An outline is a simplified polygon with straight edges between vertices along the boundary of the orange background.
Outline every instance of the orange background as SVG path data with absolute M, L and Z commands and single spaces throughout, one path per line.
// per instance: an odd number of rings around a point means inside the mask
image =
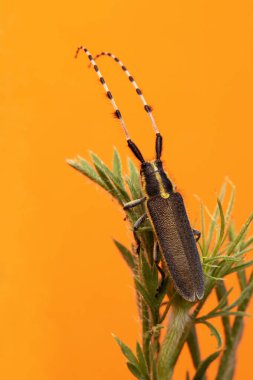
M 234 217 L 238 226 L 247 218 L 252 206 L 252 90 L 253 86 L 252 59 L 252 1 L 234 1 L 120 1 L 62 1 L 1 1 L 1 22 L 1 127 L 0 131 L 1 173 L 0 346 L 0 377 L 5 380 L 130 379 L 124 360 L 110 333 L 115 333 L 133 348 L 139 329 L 131 276 L 113 244 L 112 236 L 130 246 L 131 236 L 123 219 L 124 215 L 117 205 L 104 193 L 68 167 L 64 158 L 72 158 L 79 154 L 87 158 L 89 148 L 98 154 L 109 164 L 115 144 L 124 158 L 129 155 L 119 123 L 111 117 L 112 109 L 94 72 L 87 69 L 88 61 L 84 55 L 74 61 L 74 52 L 78 45 L 85 44 L 94 55 L 105 49 L 119 56 L 133 74 L 151 105 L 165 142 L 164 158 L 167 169 L 183 193 L 192 222 L 199 215 L 198 204 L 192 194 L 197 193 L 210 207 L 214 205 L 216 193 L 227 174 L 238 187 Z M 139 100 L 121 71 L 109 58 L 101 58 L 99 65 L 121 109 L 133 138 L 140 146 L 148 159 L 154 154 L 154 134 Z M 236 379 L 252 378 L 253 321 L 248 318 L 239 354 Z M 204 326 L 201 330 L 201 342 L 205 356 L 216 348 L 215 340 L 209 336 L 209 332 Z M 192 368 L 186 348 L 176 373 L 175 379 L 184 379 L 186 368 Z

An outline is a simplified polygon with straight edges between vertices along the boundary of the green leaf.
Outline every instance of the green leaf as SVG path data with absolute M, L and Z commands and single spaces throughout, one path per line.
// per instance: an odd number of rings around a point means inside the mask
M 244 249 L 248 247 L 253 244 L 253 237 L 250 238 L 246 241 L 243 243 L 243 247 L 242 248 Z M 251 248 L 252 250 L 253 248 L 253 247 Z
M 228 256 L 218 255 L 215 257 L 209 257 L 205 258 L 205 263 L 213 262 L 221 260 L 221 261 L 225 261 L 236 262 L 240 261 L 242 259 L 237 258 L 233 256 Z
M 215 336 L 215 337 L 217 341 L 217 345 L 218 343 L 217 349 L 221 348 L 222 344 L 222 338 L 218 330 L 209 322 L 205 320 L 203 320 L 199 323 L 205 324 L 210 330 L 211 334 L 211 336 Z
M 93 163 L 99 176 L 101 179 L 105 184 L 107 188 L 107 191 L 111 193 L 111 195 L 115 198 L 122 204 L 123 204 L 123 202 L 121 198 L 119 193 L 115 187 L 112 183 L 110 178 L 108 174 L 108 169 L 109 171 L 108 167 L 106 171 L 106 167 L 100 160 L 97 156 L 92 153 L 91 152 L 91 156 L 93 160 Z
M 139 343 L 137 341 L 136 346 L 136 352 L 137 358 L 139 362 L 139 368 L 142 374 L 145 378 L 145 379 L 149 379 L 149 375 L 148 370 L 147 363 L 144 356 L 142 349 Z
M 147 289 L 151 296 L 155 296 L 157 290 L 158 284 L 158 278 L 157 269 L 155 265 L 154 264 L 151 268 L 150 266 L 144 252 L 140 252 L 141 264 L 141 268 L 143 281 L 146 289 Z
M 245 317 L 244 316 L 250 317 L 250 314 L 240 311 L 220 311 L 212 314 L 208 314 L 204 316 L 202 316 L 195 321 L 202 322 L 204 320 L 210 319 L 218 317 L 234 315 L 235 316 Z
M 128 360 L 131 363 L 137 368 L 138 368 L 138 362 L 136 358 L 131 349 L 116 336 L 117 335 L 112 334 L 113 337 L 120 347 L 122 352 L 124 355 Z
M 227 291 L 225 291 L 225 292 L 220 300 L 218 304 L 209 314 L 215 313 L 218 310 L 223 308 L 227 303 L 229 294 L 232 292 L 233 288 L 231 288 Z
M 89 165 L 87 161 L 81 158 L 79 158 L 80 162 L 73 160 L 69 160 L 71 159 L 66 160 L 68 164 L 76 170 L 83 174 L 88 178 L 102 187 L 107 190 L 108 189 L 107 187 L 97 174 L 93 168 Z
M 202 265 L 207 267 L 214 268 L 219 268 L 219 265 L 212 264 L 206 263 L 202 263 Z
M 225 219 L 226 223 L 229 221 L 233 207 L 234 203 L 235 195 L 235 186 L 229 179 L 228 181 L 231 186 L 231 194 L 228 204 L 225 216 Z
M 116 177 L 119 183 L 123 190 L 125 188 L 124 184 L 124 180 L 122 174 L 122 168 L 121 159 L 117 149 L 116 150 L 116 146 L 114 149 L 113 164 L 113 172 L 115 179 Z
M 211 255 L 213 257 L 215 257 L 221 245 L 223 239 L 225 228 L 225 220 L 223 211 L 222 206 L 222 205 L 219 199 L 217 199 L 218 209 L 219 209 L 220 221 L 220 226 L 219 237 L 214 249 Z
M 252 252 L 253 248 L 253 247 L 248 248 L 250 249 L 245 249 L 241 250 L 242 247 L 240 246 L 240 248 L 238 252 L 234 254 L 234 257 L 239 259 L 238 261 L 242 260 L 241 259 L 240 257 L 245 255 L 247 253 Z M 242 245 L 242 241 L 241 243 L 240 245 Z
M 128 202 L 130 201 L 130 197 L 122 186 L 120 182 L 117 178 L 113 173 L 96 154 L 90 152 L 90 155 L 93 161 L 93 163 L 97 171 L 100 176 L 108 186 L 110 190 L 116 193 L 116 197 L 120 202 L 122 205 L 124 202 Z
M 201 204 L 201 233 L 201 237 L 202 245 L 203 255 L 206 256 L 206 227 L 204 207 L 202 203 Z
M 242 291 L 247 285 L 247 280 L 245 270 L 241 270 L 243 271 L 239 271 L 236 273 L 238 281 L 240 286 L 240 290 Z
M 157 307 L 157 305 L 154 298 L 152 298 L 140 281 L 135 277 L 135 285 L 138 291 L 147 305 L 150 309 L 153 316 L 154 317 L 156 317 Z
M 134 270 L 135 268 L 135 263 L 134 258 L 131 252 L 124 246 L 119 242 L 116 240 L 114 240 L 114 242 L 116 246 L 120 252 L 123 258 L 131 269 Z
M 253 287 L 253 282 L 251 283 L 249 283 L 243 290 L 238 298 L 232 303 L 226 307 L 221 310 L 224 312 L 228 311 L 239 305 L 243 302 L 245 298 L 248 298 L 249 293 L 252 291 Z
M 113 174 L 112 172 L 107 166 L 100 158 L 99 156 L 94 153 L 90 151 L 89 153 L 91 157 L 94 164 L 95 165 L 99 167 L 104 173 L 107 177 L 112 179 L 113 178 Z
M 219 205 L 217 204 L 214 211 L 210 225 L 209 230 L 207 241 L 207 245 L 206 243 L 207 248 L 206 249 L 208 250 L 210 246 L 211 242 L 213 238 L 215 227 L 217 225 L 217 221 L 219 214 Z M 218 198 L 221 203 L 222 203 L 223 200 L 225 195 L 226 189 L 226 183 L 224 183 L 219 194 Z
M 224 281 L 224 279 L 220 277 L 213 276 L 208 273 L 204 272 L 204 275 L 209 278 L 216 281 Z
M 140 176 L 138 171 L 136 167 L 130 158 L 128 158 L 128 165 L 129 173 L 129 177 L 126 178 L 127 183 L 133 198 L 134 199 L 136 199 L 141 198 L 142 194 L 141 188 L 140 185 Z
M 202 380 L 207 370 L 210 365 L 219 355 L 221 351 L 219 351 L 221 350 L 217 351 L 208 356 L 206 359 L 201 362 L 197 370 L 193 379 L 194 380 Z
M 133 364 L 131 362 L 127 362 L 127 366 L 130 371 L 137 379 L 141 380 L 145 380 L 143 376 L 141 374 L 138 368 L 139 367 L 137 367 Z
M 252 266 L 253 264 L 253 260 L 249 260 L 251 261 L 246 262 L 243 264 L 232 267 L 231 269 L 226 272 L 226 275 L 236 272 L 238 272 L 247 268 L 248 267 Z
M 231 255 L 234 250 L 241 240 L 242 238 L 245 234 L 251 223 L 253 219 L 253 213 L 252 213 L 244 225 L 235 239 L 232 243 L 227 252 L 228 257 L 230 255 Z

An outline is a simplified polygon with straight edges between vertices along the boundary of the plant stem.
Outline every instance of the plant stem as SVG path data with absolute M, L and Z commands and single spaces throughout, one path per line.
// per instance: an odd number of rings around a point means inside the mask
M 186 338 L 192 326 L 193 322 L 189 314 L 189 311 L 192 305 L 181 300 L 179 301 L 177 300 L 173 305 L 166 334 L 162 344 L 161 350 L 158 359 L 158 380 L 170 380 L 172 376 L 173 370 L 178 357 L 180 353 Z
M 237 316 L 234 321 L 232 329 L 232 334 L 231 339 L 228 343 L 221 358 L 219 369 L 215 380 L 232 380 L 233 378 L 236 362 L 236 352 L 242 335 L 244 323 L 243 317 Z M 247 308 L 253 292 L 253 289 L 244 300 L 240 306 L 238 307 L 238 311 L 245 311 Z M 252 272 L 249 279 L 248 284 L 253 281 L 253 272 Z M 245 277 L 245 272 L 244 275 Z
M 230 345 L 231 333 L 230 321 L 229 316 L 223 316 L 222 319 L 223 327 L 225 336 L 226 346 Z M 220 301 L 226 292 L 226 287 L 224 283 L 223 282 L 219 282 L 215 288 L 216 294 L 218 301 Z M 226 300 L 225 305 L 226 307 L 228 304 Z
M 197 369 L 201 361 L 200 349 L 198 340 L 197 333 L 195 325 L 193 325 L 191 329 L 187 338 L 187 342 L 190 353 L 195 369 Z
M 243 322 L 239 324 L 236 334 L 233 337 L 230 342 L 226 347 L 222 356 L 221 359 L 217 376 L 216 375 L 216 380 L 232 380 L 233 378 L 236 362 L 236 354 L 237 348 L 241 338 L 243 329 Z
M 142 299 L 142 340 L 143 352 L 147 362 L 148 368 L 150 368 L 150 361 L 149 363 L 150 355 L 149 349 L 150 343 L 150 329 L 149 316 L 148 309 L 144 301 Z

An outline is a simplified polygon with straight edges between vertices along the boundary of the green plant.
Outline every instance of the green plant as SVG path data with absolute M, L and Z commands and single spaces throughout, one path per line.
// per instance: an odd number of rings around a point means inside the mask
M 213 214 L 200 202 L 201 228 L 202 235 L 198 244 L 205 276 L 205 295 L 202 300 L 194 304 L 184 301 L 175 291 L 167 275 L 158 295 L 157 290 L 161 281 L 157 268 L 153 260 L 153 253 L 154 233 L 148 221 L 140 231 L 142 246 L 140 254 L 136 255 L 134 245 L 131 250 L 115 240 L 115 244 L 131 271 L 133 276 L 142 331 L 142 342 L 137 342 L 135 353 L 124 343 L 118 337 L 114 336 L 127 360 L 127 367 L 135 377 L 141 380 L 168 380 L 172 378 L 174 368 L 184 344 L 188 344 L 194 366 L 196 371 L 193 380 L 206 379 L 208 366 L 217 358 L 220 362 L 215 380 L 229 380 L 233 378 L 236 354 L 242 333 L 244 320 L 249 302 L 253 292 L 253 270 L 248 276 L 246 272 L 247 268 L 252 266 L 253 260 L 245 261 L 245 255 L 253 249 L 253 237 L 247 237 L 247 232 L 252 221 L 253 213 L 239 231 L 235 230 L 231 217 L 234 201 L 235 189 L 232 183 L 227 180 L 222 187 Z M 136 199 L 143 196 L 139 181 L 139 173 L 132 161 L 128 159 L 129 172 L 127 176 L 123 176 L 120 156 L 115 148 L 112 171 L 107 167 L 97 155 L 90 153 L 93 166 L 79 156 L 77 160 L 67 160 L 70 165 L 107 191 L 121 206 L 132 199 Z M 204 324 L 217 339 L 217 350 L 203 360 L 201 356 L 197 333 L 197 324 Z M 240 292 L 239 296 L 231 301 L 232 289 L 226 289 L 226 277 L 234 273 L 237 279 Z M 203 307 L 212 291 L 216 292 L 217 306 L 205 314 L 201 313 Z M 144 206 L 140 205 L 134 209 L 130 209 L 127 214 L 131 227 L 144 211 Z M 224 342 L 220 333 L 212 323 L 213 318 L 222 318 Z M 163 339 L 161 339 L 161 328 L 167 328 Z M 190 379 L 190 375 L 186 372 L 186 379 Z

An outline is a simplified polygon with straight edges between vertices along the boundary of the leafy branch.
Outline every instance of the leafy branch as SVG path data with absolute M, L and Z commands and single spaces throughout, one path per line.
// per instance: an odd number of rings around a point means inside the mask
M 231 218 L 235 196 L 235 186 L 227 179 L 220 191 L 213 213 L 200 200 L 200 214 L 202 234 L 198 243 L 205 277 L 205 297 L 194 305 L 182 299 L 175 291 L 167 273 L 164 282 L 153 258 L 154 235 L 151 225 L 148 220 L 138 233 L 141 240 L 141 250 L 139 255 L 136 254 L 134 244 L 130 250 L 115 239 L 116 246 L 129 268 L 133 276 L 137 302 L 142 331 L 142 341 L 136 343 L 135 353 L 118 338 L 114 337 L 127 361 L 127 367 L 134 377 L 140 380 L 170 380 L 178 358 L 185 343 L 187 342 L 196 372 L 191 378 L 188 371 L 185 379 L 200 380 L 206 380 L 209 367 L 214 360 L 219 360 L 219 366 L 215 380 L 231 380 L 234 373 L 236 354 L 242 334 L 244 321 L 253 291 L 253 273 L 251 269 L 253 260 L 247 259 L 247 254 L 253 249 L 253 236 L 247 236 L 253 217 L 252 213 L 237 233 Z M 90 152 L 91 164 L 79 156 L 76 160 L 68 160 L 69 165 L 88 178 L 107 192 L 122 206 L 131 200 L 143 197 L 138 171 L 131 159 L 128 159 L 128 174 L 123 176 L 121 160 L 118 152 L 115 148 L 112 169 L 108 168 L 96 154 Z M 203 360 L 197 334 L 197 328 L 198 324 L 204 324 L 215 338 L 217 343 L 217 349 Z M 143 204 L 125 212 L 132 230 L 135 222 L 145 211 Z M 236 276 L 240 293 L 237 298 L 233 298 L 233 289 L 226 289 L 226 278 L 231 275 Z M 200 314 L 212 291 L 216 293 L 217 305 L 206 314 Z M 223 329 L 222 335 L 212 323 L 214 318 L 221 318 Z M 163 340 L 161 336 L 161 329 L 167 327 Z M 247 268 L 251 271 L 248 276 Z

